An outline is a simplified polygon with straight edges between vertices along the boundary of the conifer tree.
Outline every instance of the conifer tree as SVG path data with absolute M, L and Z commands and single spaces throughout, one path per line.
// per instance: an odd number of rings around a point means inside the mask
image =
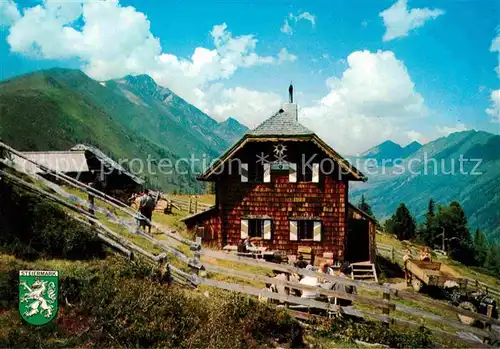
M 416 224 L 415 220 L 404 203 L 401 203 L 398 208 L 395 214 L 391 217 L 392 223 L 392 230 L 396 235 L 399 240 L 409 240 L 414 238 L 416 233 Z
M 419 231 L 419 240 L 423 243 L 431 247 L 436 243 L 437 228 L 436 224 L 435 213 L 435 202 L 433 199 L 429 199 L 428 208 L 427 212 L 425 216 L 425 222 L 423 226 Z
M 358 205 L 358 208 L 372 217 L 374 217 L 371 206 L 368 203 L 365 198 L 364 194 L 363 194 L 360 201 Z
M 436 216 L 437 227 L 443 229 L 445 234 L 446 245 L 448 252 L 452 258 L 468 265 L 474 264 L 474 248 L 470 232 L 468 228 L 468 222 L 463 209 L 457 201 L 452 201 L 449 206 L 440 207 Z
M 476 231 L 474 235 L 474 255 L 476 263 L 476 265 L 481 266 L 481 267 L 485 265 L 486 260 L 489 246 L 488 245 L 485 234 L 478 229 L 476 229 Z

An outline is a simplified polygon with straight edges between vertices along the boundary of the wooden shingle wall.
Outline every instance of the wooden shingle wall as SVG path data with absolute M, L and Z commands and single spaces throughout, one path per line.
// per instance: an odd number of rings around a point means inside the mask
M 342 177 L 339 181 L 336 173 L 328 176 L 320 174 L 319 183 L 303 182 L 291 183 L 288 171 L 272 172 L 270 183 L 256 182 L 251 180 L 243 183 L 238 172 L 239 165 L 235 161 L 230 173 L 225 173 L 221 176 L 217 188 L 222 227 L 219 241 L 223 244 L 238 244 L 241 239 L 241 221 L 242 217 L 251 215 L 260 216 L 266 215 L 272 217 L 272 240 L 261 240 L 259 244 L 273 250 L 282 250 L 289 254 L 296 254 L 299 246 L 312 246 L 316 255 L 321 255 L 325 252 L 333 252 L 336 260 L 343 260 L 344 246 L 344 239 L 346 231 L 347 183 Z M 317 219 L 322 220 L 321 233 L 321 241 L 290 241 L 290 228 L 289 221 L 295 217 Z M 287 146 L 287 160 L 293 163 L 300 163 L 304 153 L 307 160 L 313 154 L 318 154 L 313 162 L 320 162 L 324 156 L 309 143 L 298 143 L 288 144 L 284 142 Z M 239 159 L 244 163 L 249 163 L 249 172 L 255 166 L 256 154 L 270 154 L 272 159 L 272 144 L 261 143 L 246 147 L 239 155 Z M 299 165 L 296 170 L 301 170 Z

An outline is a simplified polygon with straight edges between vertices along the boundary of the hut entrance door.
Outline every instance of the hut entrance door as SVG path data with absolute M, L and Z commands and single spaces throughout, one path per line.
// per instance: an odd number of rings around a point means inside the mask
M 369 261 L 370 259 L 369 223 L 367 220 L 354 219 L 350 219 L 348 223 L 348 231 L 347 254 L 347 260 L 352 263 L 357 262 Z

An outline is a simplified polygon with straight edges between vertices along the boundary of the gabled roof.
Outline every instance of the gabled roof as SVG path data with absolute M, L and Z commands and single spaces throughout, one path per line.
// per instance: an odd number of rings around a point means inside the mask
M 21 152 L 25 157 L 41 165 L 45 166 L 51 170 L 64 173 L 77 172 L 85 172 L 89 171 L 85 155 L 83 151 L 48 151 L 44 152 Z M 34 173 L 45 172 L 30 162 L 14 154 L 11 154 L 11 158 L 15 165 L 20 167 L 29 172 Z
M 105 154 L 100 150 L 96 147 L 84 144 L 78 144 L 70 149 L 73 151 L 86 151 L 90 152 L 100 161 L 105 165 L 112 169 L 116 170 L 120 173 L 127 175 L 129 177 L 135 182 L 140 185 L 142 185 L 146 182 L 144 180 L 134 175 L 126 170 L 118 163 Z
M 207 214 L 213 213 L 212 212 L 217 209 L 217 206 L 214 205 L 203 211 L 198 212 L 185 217 L 181 219 L 180 220 L 180 221 L 185 222 L 192 220 L 193 218 L 197 218 Z
M 247 132 L 248 135 L 255 136 L 287 136 L 308 135 L 312 135 L 315 133 L 299 123 L 294 116 L 282 110 L 280 110 L 271 117 L 267 119 L 254 129 Z
M 346 173 L 350 174 L 356 180 L 366 181 L 366 176 L 354 167 L 320 138 L 315 133 L 299 123 L 295 116 L 290 113 L 281 110 L 267 119 L 254 129 L 248 132 L 213 163 L 197 180 L 202 180 L 209 181 L 211 177 L 225 162 L 233 157 L 236 152 L 250 142 L 265 141 L 280 141 L 284 140 L 291 141 L 311 141 L 314 143 L 340 165 Z
M 360 209 L 352 203 L 348 202 L 348 209 L 356 212 L 367 220 L 369 220 L 375 223 L 377 222 L 375 218 L 364 211 Z

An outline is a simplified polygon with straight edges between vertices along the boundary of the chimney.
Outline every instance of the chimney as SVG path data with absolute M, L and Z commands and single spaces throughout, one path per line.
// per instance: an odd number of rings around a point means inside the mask
M 292 82 L 289 87 L 289 103 L 285 103 L 282 108 L 285 112 L 296 120 L 298 120 L 298 109 L 297 104 L 293 103 L 293 87 Z
M 284 112 L 285 112 L 292 117 L 293 117 L 294 120 L 298 120 L 298 108 L 297 104 L 293 103 L 285 103 L 282 108 Z

